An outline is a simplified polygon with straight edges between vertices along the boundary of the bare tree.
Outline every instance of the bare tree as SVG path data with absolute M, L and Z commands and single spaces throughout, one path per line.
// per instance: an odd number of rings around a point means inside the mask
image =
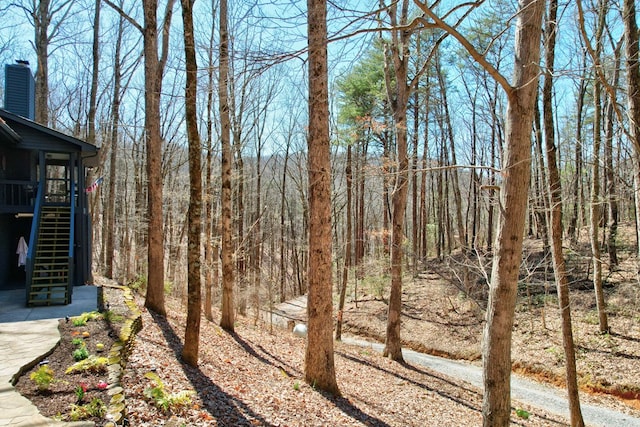
M 144 26 L 142 26 L 110 0 L 104 0 L 106 4 L 115 10 L 143 34 L 143 47 L 145 62 L 144 66 L 145 86 L 145 131 L 146 153 L 147 188 L 147 287 L 145 302 L 145 307 L 161 315 L 165 315 L 164 296 L 164 263 L 162 153 L 162 137 L 160 127 L 160 101 L 162 89 L 162 78 L 169 50 L 169 37 L 174 4 L 174 0 L 168 0 L 166 6 L 161 29 L 162 37 L 162 46 L 160 56 L 158 52 L 158 23 L 157 18 L 158 0 L 143 0 Z
M 410 93 L 410 88 L 408 83 L 409 39 L 411 33 L 405 30 L 399 31 L 393 30 L 391 34 L 391 42 L 385 46 L 385 78 L 388 97 L 393 116 L 395 135 L 397 167 L 395 171 L 395 181 L 392 196 L 391 255 L 391 286 L 387 318 L 387 325 L 384 355 L 396 361 L 403 361 L 400 334 L 402 294 L 402 274 L 404 229 L 404 219 L 407 202 L 409 165 L 407 141 L 407 119 L 406 115 Z M 394 3 L 387 8 L 392 28 L 407 25 L 409 0 L 404 0 L 400 4 Z
M 206 145 L 205 186 L 205 215 L 204 233 L 205 269 L 205 293 L 204 312 L 207 320 L 213 321 L 213 294 L 218 285 L 218 272 L 219 246 L 217 233 L 218 227 L 213 224 L 218 222 L 216 198 L 214 194 L 213 167 L 214 150 L 213 143 L 213 130 L 214 90 L 214 28 L 211 28 L 207 42 L 206 65 L 207 72 L 206 133 Z M 211 15 L 215 17 L 215 0 L 211 0 Z
M 202 189 L 201 144 L 198 131 L 196 99 L 197 81 L 197 69 L 193 17 L 193 6 L 194 0 L 181 0 L 182 8 L 186 74 L 185 101 L 185 108 L 189 153 L 189 183 L 190 193 L 188 217 L 188 286 L 187 317 L 185 331 L 185 338 L 182 356 L 185 362 L 192 366 L 197 366 L 198 360 L 201 308 L 201 240 L 202 218 Z
M 111 110 L 110 151 L 109 179 L 108 184 L 108 196 L 106 210 L 106 214 L 107 218 L 105 230 L 106 237 L 105 252 L 105 275 L 109 278 L 114 278 L 115 218 L 116 180 L 116 169 L 118 158 L 118 140 L 120 136 L 119 132 L 121 93 L 122 70 L 121 55 L 124 19 L 121 15 L 118 21 L 117 33 L 114 52 L 113 91 Z
M 510 410 L 511 340 L 515 309 L 519 268 L 522 255 L 522 247 L 530 174 L 531 134 L 540 55 L 541 22 L 545 4 L 544 0 L 519 0 L 515 36 L 515 57 L 513 83 L 509 84 L 505 77 L 455 29 L 438 16 L 424 3 L 414 0 L 419 7 L 436 25 L 452 35 L 489 74 L 498 81 L 507 95 L 506 131 L 502 170 L 503 179 L 500 196 L 501 215 L 496 237 L 487 311 L 487 321 L 484 329 L 483 350 L 484 395 L 483 402 L 483 425 L 488 426 L 508 426 L 510 421 Z
M 562 322 L 563 345 L 565 354 L 566 384 L 568 393 L 571 424 L 574 427 L 584 426 L 580 405 L 577 378 L 575 352 L 572 329 L 571 312 L 568 281 L 564 256 L 562 248 L 562 203 L 561 182 L 557 164 L 556 148 L 554 136 L 555 132 L 552 99 L 556 36 L 557 32 L 557 12 L 558 4 L 557 0 L 550 0 L 545 33 L 545 59 L 546 71 L 543 88 L 543 111 L 548 173 L 548 188 L 551 205 L 550 219 L 552 256 Z
M 594 112 L 593 117 L 593 161 L 591 183 L 590 206 L 590 238 L 593 268 L 593 283 L 599 320 L 599 328 L 602 333 L 609 331 L 604 292 L 602 282 L 602 265 L 600 244 L 598 234 L 601 218 L 600 189 L 600 161 L 602 121 L 602 87 L 605 83 L 601 68 L 601 58 L 603 47 L 603 35 L 605 28 L 606 17 L 608 6 L 606 1 L 600 0 L 598 4 L 598 15 L 595 39 L 596 47 L 592 47 L 586 35 L 584 24 L 584 16 L 581 0 L 577 4 L 580 30 L 585 43 L 593 61 L 594 76 L 593 91 Z
M 352 184 L 353 180 L 352 163 L 352 147 L 350 143 L 347 147 L 347 156 L 345 168 L 346 188 L 346 218 L 345 245 L 341 284 L 339 296 L 339 302 L 336 326 L 335 335 L 336 340 L 341 340 L 343 317 L 349 271 L 351 267 L 353 239 L 352 220 Z
M 234 276 L 232 214 L 232 159 L 230 133 L 231 125 L 228 97 L 229 51 L 227 5 L 227 0 L 221 0 L 219 5 L 220 11 L 220 26 L 219 103 L 221 126 L 221 148 L 222 154 L 221 177 L 222 190 L 221 199 L 221 220 L 222 248 L 221 252 L 222 268 L 222 309 L 220 326 L 228 331 L 234 331 Z
M 636 18 L 636 5 L 634 0 L 625 0 L 623 6 L 623 16 L 626 60 L 627 72 L 627 85 L 630 137 L 635 156 L 634 187 L 636 215 L 636 234 L 640 229 L 640 115 L 640 64 L 638 28 Z M 637 243 L 637 250 L 640 255 L 640 242 Z
M 157 0 L 143 0 L 145 26 L 143 30 L 143 38 L 145 62 L 145 133 L 147 157 L 148 203 L 148 278 L 145 307 L 161 315 L 165 315 L 164 298 L 164 261 L 162 179 L 161 167 L 162 159 L 162 138 L 160 130 L 160 100 L 162 84 L 162 77 L 167 55 L 169 43 L 169 31 L 174 0 L 168 0 L 162 31 L 163 37 L 162 54 L 158 58 L 157 11 Z
M 334 362 L 332 330 L 332 281 L 331 216 L 331 178 L 328 88 L 326 0 L 307 0 L 308 22 L 309 70 L 309 133 L 308 137 L 309 213 L 309 259 L 308 268 L 309 288 L 307 309 L 308 323 L 308 332 L 305 356 L 305 380 L 320 389 L 336 395 L 340 394 L 336 380 Z
M 72 0 L 34 0 L 30 1 L 22 0 L 12 4 L 22 9 L 27 16 L 32 20 L 35 34 L 33 45 L 37 59 L 37 67 L 35 75 L 35 121 L 46 126 L 49 124 L 49 62 L 50 48 L 52 43 L 61 33 L 64 23 L 74 12 Z

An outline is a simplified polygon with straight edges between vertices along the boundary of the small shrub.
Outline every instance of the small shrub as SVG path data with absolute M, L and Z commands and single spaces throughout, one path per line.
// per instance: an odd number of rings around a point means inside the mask
M 65 373 L 68 374 L 75 372 L 79 372 L 86 371 L 97 373 L 106 371 L 106 366 L 108 363 L 108 358 L 104 357 L 97 357 L 92 355 L 84 359 L 77 362 L 68 368 L 66 369 Z
M 88 358 L 89 354 L 88 351 L 85 346 L 83 346 L 73 351 L 73 356 L 74 360 L 79 361 L 83 360 Z
M 297 381 L 295 381 L 293 385 L 294 390 L 299 391 L 300 389 L 300 383 Z
M 76 399 L 78 403 L 83 401 L 87 388 L 86 384 L 82 383 L 81 383 L 74 390 L 75 395 L 76 393 Z
M 530 413 L 523 409 L 520 408 L 516 409 L 516 414 L 518 417 L 526 420 L 529 419 Z
M 71 342 L 76 347 L 84 346 L 85 344 L 84 340 L 81 338 L 73 338 Z
M 72 320 L 72 322 L 73 326 L 78 327 L 86 325 L 87 320 L 81 317 L 74 317 Z
M 69 415 L 70 421 L 78 421 L 85 420 L 92 417 L 97 417 L 101 418 L 105 415 L 107 410 L 106 406 L 102 400 L 98 398 L 94 398 L 91 402 L 85 405 L 71 405 L 71 410 Z
M 148 379 L 152 381 L 153 386 L 149 387 L 144 390 L 144 396 L 153 401 L 154 404 L 165 412 L 172 411 L 180 407 L 191 405 L 191 397 L 195 392 L 187 390 L 176 393 L 167 393 L 164 384 L 158 375 L 153 372 L 149 372 L 144 375 Z
M 146 291 L 147 283 L 147 278 L 143 276 L 138 276 L 135 280 L 130 283 L 129 284 L 130 289 L 131 289 L 136 292 L 142 293 Z
M 72 318 L 72 322 L 74 326 L 85 326 L 88 321 L 101 318 L 102 314 L 97 311 L 92 311 L 90 312 L 85 312 L 78 316 Z
M 165 281 L 164 284 L 164 293 L 167 294 L 171 294 L 172 291 L 174 287 L 174 285 L 172 281 Z
M 388 277 L 383 275 L 381 276 L 368 276 L 364 278 L 362 284 L 363 288 L 368 288 L 368 292 L 378 298 L 383 298 L 385 292 L 385 288 L 388 282 Z
M 54 380 L 54 371 L 46 364 L 42 365 L 35 371 L 30 374 L 30 379 L 35 382 L 39 390 L 42 391 L 48 390 L 50 386 Z

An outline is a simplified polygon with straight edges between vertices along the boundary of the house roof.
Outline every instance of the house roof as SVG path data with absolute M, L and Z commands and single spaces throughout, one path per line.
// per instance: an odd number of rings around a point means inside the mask
M 50 128 L 37 123 L 26 118 L 8 111 L 4 109 L 0 109 L 0 135 L 7 136 L 16 143 L 21 142 L 40 142 L 44 140 L 53 141 L 59 144 L 71 146 L 75 149 L 87 154 L 93 154 L 98 152 L 98 147 Z M 27 132 L 20 132 L 24 130 Z
M 20 136 L 12 129 L 8 126 L 6 122 L 0 117 L 0 139 L 9 141 L 15 144 L 21 140 Z

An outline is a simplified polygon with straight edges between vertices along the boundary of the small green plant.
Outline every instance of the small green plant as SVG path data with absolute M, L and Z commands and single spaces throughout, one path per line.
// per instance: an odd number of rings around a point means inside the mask
M 153 401 L 154 404 L 165 412 L 174 410 L 180 407 L 190 405 L 192 400 L 191 397 L 194 393 L 193 391 L 186 390 L 176 393 L 167 393 L 164 384 L 159 376 L 153 372 L 147 372 L 144 377 L 152 381 L 153 386 L 149 387 L 144 390 L 144 396 Z
M 74 360 L 79 361 L 86 359 L 90 356 L 89 355 L 87 348 L 83 346 L 73 351 L 72 355 L 73 355 Z
M 74 317 L 72 320 L 72 322 L 73 326 L 77 327 L 86 325 L 87 320 L 81 317 Z
M 295 381 L 293 385 L 294 390 L 299 391 L 300 389 L 300 383 L 297 381 Z
M 174 287 L 174 285 L 172 281 L 165 281 L 164 284 L 164 293 L 167 294 L 171 294 L 172 291 Z
M 563 349 L 559 348 L 555 346 L 550 347 L 545 350 L 555 358 L 555 363 L 557 364 L 561 364 L 563 363 L 565 359 L 565 355 Z
M 85 312 L 78 316 L 72 318 L 72 322 L 74 326 L 85 326 L 88 321 L 100 318 L 102 317 L 102 314 L 97 311 L 93 311 L 89 312 Z
M 368 288 L 368 291 L 376 297 L 379 298 L 383 298 L 385 291 L 385 287 L 388 282 L 388 277 L 383 275 L 381 276 L 368 276 L 363 279 L 363 287 Z
M 70 342 L 76 347 L 84 346 L 85 344 L 83 339 L 81 338 L 75 338 Z
M 82 383 L 81 383 L 74 389 L 74 393 L 76 394 L 76 401 L 79 403 L 83 401 L 87 388 L 86 384 Z
M 530 413 L 527 411 L 523 409 L 519 408 L 516 409 L 516 414 L 518 417 L 526 420 L 529 419 Z
M 129 284 L 130 289 L 134 290 L 133 291 L 142 293 L 146 290 L 147 284 L 147 278 L 143 276 L 138 276 L 135 280 L 130 283 Z
M 106 406 L 102 400 L 98 398 L 94 398 L 92 401 L 85 405 L 71 405 L 71 410 L 69 415 L 70 421 L 79 421 L 87 419 L 93 417 L 97 417 L 101 418 L 105 415 L 107 410 Z
M 77 362 L 68 368 L 66 369 L 65 373 L 68 374 L 75 372 L 79 372 L 86 371 L 97 373 L 106 371 L 106 367 L 108 363 L 108 358 L 104 357 L 97 357 L 92 355 Z
M 42 391 L 48 390 L 50 386 L 54 380 L 54 371 L 46 364 L 42 365 L 35 371 L 30 374 L 30 379 L 35 382 L 39 390 Z

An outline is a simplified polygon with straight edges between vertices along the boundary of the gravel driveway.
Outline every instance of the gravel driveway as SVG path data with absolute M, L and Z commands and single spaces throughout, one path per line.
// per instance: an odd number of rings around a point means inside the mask
M 511 375 L 512 399 L 526 403 L 569 419 L 568 403 L 563 390 L 532 381 L 517 375 Z M 467 382 L 482 389 L 482 371 L 481 367 L 466 363 L 423 354 L 403 348 L 403 356 L 405 361 L 420 365 L 454 378 Z M 580 402 L 584 421 L 588 426 L 617 427 L 640 427 L 640 419 L 606 407 Z M 369 348 L 381 353 L 383 349 L 383 344 L 370 342 L 351 337 L 343 337 L 343 343 Z

